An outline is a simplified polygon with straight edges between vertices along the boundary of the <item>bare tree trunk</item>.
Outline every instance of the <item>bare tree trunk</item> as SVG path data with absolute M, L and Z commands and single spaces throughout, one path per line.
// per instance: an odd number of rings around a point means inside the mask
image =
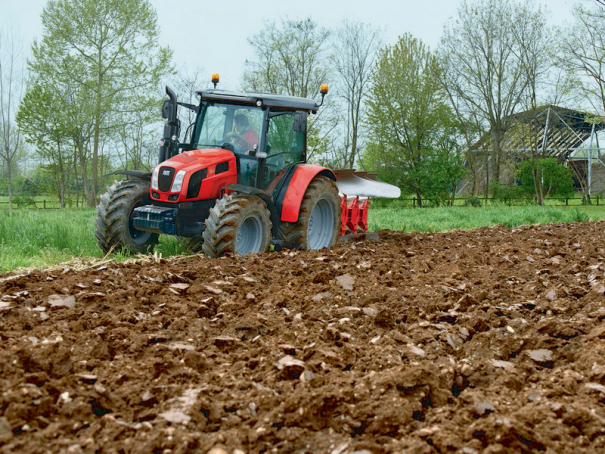
M 422 193 L 421 191 L 417 189 L 416 192 L 416 196 L 419 209 L 420 208 L 423 206 L 423 202 Z
M 21 134 L 13 119 L 16 108 L 22 96 L 23 85 L 22 80 L 22 70 L 19 66 L 20 60 L 20 43 L 15 41 L 15 37 L 6 38 L 5 34 L 0 34 L 0 158 L 6 163 L 8 182 L 9 211 L 13 209 L 12 198 L 12 171 L 19 156 L 21 144 Z
M 500 183 L 501 161 L 501 157 L 502 153 L 501 146 L 503 135 L 500 127 L 496 126 L 493 131 L 492 154 L 492 184 L 496 185 Z
M 485 183 L 485 191 L 484 193 L 486 201 L 487 201 L 488 196 L 489 192 L 490 178 L 489 157 L 487 153 L 486 152 L 485 170 L 486 174 Z
M 12 182 L 11 167 L 9 164 L 7 167 L 7 183 L 8 191 L 9 207 L 9 211 L 13 211 L 12 192 Z
M 98 156 L 100 133 L 100 119 L 95 118 L 94 133 L 93 152 L 92 159 L 91 163 L 92 183 L 89 195 L 89 206 L 96 207 L 96 197 L 98 181 Z

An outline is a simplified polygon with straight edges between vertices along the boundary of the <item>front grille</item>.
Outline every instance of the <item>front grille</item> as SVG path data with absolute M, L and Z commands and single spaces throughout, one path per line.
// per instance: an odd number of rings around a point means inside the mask
M 202 169 L 192 174 L 189 180 L 189 184 L 188 186 L 186 198 L 190 199 L 198 197 L 201 186 L 203 180 L 207 175 L 207 169 Z
M 159 186 L 159 190 L 163 192 L 167 192 L 169 191 L 174 177 L 175 169 L 170 167 L 164 166 L 160 168 L 159 173 L 158 182 Z

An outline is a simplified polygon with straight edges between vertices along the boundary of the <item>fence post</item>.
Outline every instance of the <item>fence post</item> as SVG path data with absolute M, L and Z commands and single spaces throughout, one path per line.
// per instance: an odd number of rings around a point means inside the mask
M 416 197 L 413 197 L 413 207 L 416 208 Z
M 568 198 L 565 198 L 565 206 L 568 206 Z
M 43 205 L 45 210 L 46 208 L 46 200 L 44 200 L 44 204 Z

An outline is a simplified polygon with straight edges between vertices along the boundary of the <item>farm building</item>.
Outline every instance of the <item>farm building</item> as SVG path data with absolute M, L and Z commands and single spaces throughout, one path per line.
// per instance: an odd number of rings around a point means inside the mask
M 568 166 L 573 170 L 575 184 L 578 189 L 592 194 L 604 192 L 605 188 L 605 147 L 600 148 L 600 136 L 605 127 L 603 120 L 588 113 L 552 105 L 547 105 L 515 114 L 502 142 L 501 172 L 500 183 L 515 184 L 517 163 L 533 158 L 553 157 Z M 487 172 L 491 167 L 491 145 L 489 132 L 475 144 L 467 160 L 469 171 L 467 178 L 459 185 L 458 193 L 484 193 L 486 182 L 493 180 Z

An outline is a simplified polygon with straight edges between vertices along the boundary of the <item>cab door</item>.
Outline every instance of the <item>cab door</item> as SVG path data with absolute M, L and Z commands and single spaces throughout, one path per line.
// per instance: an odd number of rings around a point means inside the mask
M 288 167 L 296 163 L 304 162 L 306 157 L 306 122 L 307 116 L 306 112 L 273 112 L 269 113 L 268 125 L 265 148 L 267 155 L 261 168 L 260 183 L 261 188 L 272 194 L 280 180 L 284 175 Z

